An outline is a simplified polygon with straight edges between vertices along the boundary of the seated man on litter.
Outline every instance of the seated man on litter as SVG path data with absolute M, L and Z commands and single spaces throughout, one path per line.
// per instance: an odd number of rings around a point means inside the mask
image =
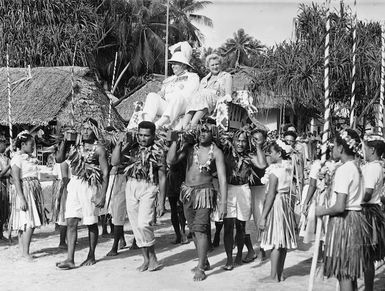
M 149 93 L 146 99 L 143 110 L 143 120 L 148 121 L 154 121 L 157 115 L 161 116 L 155 123 L 156 127 L 168 126 L 173 127 L 179 116 L 185 113 L 188 99 L 193 98 L 199 86 L 199 78 L 197 74 L 188 72 L 189 62 L 191 58 L 192 50 L 191 46 L 186 42 L 181 42 L 170 47 L 170 51 L 173 53 L 170 61 L 174 73 L 175 74 L 164 80 L 161 90 L 156 93 Z

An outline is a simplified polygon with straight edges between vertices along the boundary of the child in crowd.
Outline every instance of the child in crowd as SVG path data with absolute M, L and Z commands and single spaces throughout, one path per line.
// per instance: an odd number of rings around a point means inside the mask
M 297 247 L 295 231 L 295 222 L 294 213 L 291 207 L 291 203 L 290 188 L 292 184 L 292 173 L 293 169 L 290 162 L 290 152 L 292 147 L 279 140 L 271 144 L 270 149 L 270 158 L 271 164 L 266 170 L 265 176 L 261 179 L 263 183 L 267 183 L 267 194 L 261 218 L 259 224 L 260 231 L 263 231 L 261 239 L 261 247 L 265 250 L 271 250 L 271 272 L 270 276 L 262 280 L 265 283 L 271 283 L 283 281 L 283 272 L 287 251 L 289 249 L 293 249 Z

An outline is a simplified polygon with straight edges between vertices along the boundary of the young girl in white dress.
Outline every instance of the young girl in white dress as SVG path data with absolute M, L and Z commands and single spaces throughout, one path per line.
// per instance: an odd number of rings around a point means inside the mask
M 261 247 L 265 250 L 271 250 L 271 273 L 269 277 L 263 279 L 263 283 L 278 282 L 285 280 L 282 275 L 287 252 L 288 249 L 295 249 L 297 246 L 295 230 L 295 219 L 293 210 L 291 207 L 291 201 L 290 188 L 292 184 L 292 173 L 293 169 L 290 160 L 290 154 L 291 148 L 279 139 L 270 146 L 270 158 L 271 164 L 266 170 L 265 176 L 261 179 L 262 183 L 268 183 L 267 188 L 267 193 L 261 218 L 259 223 L 259 227 L 263 232 L 261 238 Z
M 362 209 L 361 204 L 363 197 L 364 189 L 362 172 L 356 162 L 355 157 L 360 148 L 360 138 L 356 131 L 350 129 L 346 129 L 336 134 L 334 141 L 333 154 L 333 159 L 342 163 L 336 170 L 333 181 L 332 193 L 336 195 L 334 201 L 330 201 L 329 207 L 321 206 L 317 206 L 315 212 L 316 216 L 322 216 L 329 215 L 329 220 L 325 240 L 324 263 L 324 275 L 328 277 L 336 277 L 340 285 L 340 290 L 357 290 L 357 280 L 360 276 L 363 265 L 363 239 L 365 235 L 366 221 L 361 211 Z
M 18 134 L 15 144 L 18 150 L 11 160 L 12 174 L 16 192 L 15 202 L 12 208 L 12 212 L 10 222 L 12 229 L 18 230 L 19 244 L 22 251 L 22 256 L 31 261 L 30 248 L 31 239 L 35 228 L 40 226 L 46 222 L 44 211 L 44 205 L 41 186 L 38 177 L 38 160 L 32 156 L 35 146 L 33 137 L 27 132 L 25 131 Z

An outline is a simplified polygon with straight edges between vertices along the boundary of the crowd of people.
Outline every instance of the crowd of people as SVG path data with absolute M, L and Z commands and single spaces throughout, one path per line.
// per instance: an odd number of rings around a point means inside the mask
M 306 157 L 305 148 L 292 127 L 280 136 L 272 139 L 267 133 L 250 125 L 233 132 L 222 132 L 208 120 L 200 123 L 195 129 L 187 131 L 168 131 L 166 136 L 157 130 L 154 122 L 142 121 L 136 131 L 115 132 L 109 143 L 101 142 L 101 132 L 97 122 L 89 118 L 82 124 L 75 141 L 67 133 L 58 146 L 56 154 L 56 166 L 60 173 L 54 196 L 54 211 L 51 219 L 60 226 L 60 247 L 67 249 L 68 258 L 56 264 L 59 269 L 71 269 L 75 267 L 75 252 L 79 222 L 88 226 L 89 254 L 81 265 L 85 266 L 95 264 L 95 250 L 98 240 L 98 215 L 110 214 L 112 218 L 114 241 L 108 256 L 118 255 L 119 242 L 124 239 L 123 227 L 127 216 L 133 231 L 136 245 L 142 250 L 143 264 L 138 267 L 139 271 L 155 271 L 163 268 L 155 253 L 154 219 L 164 214 L 167 196 L 171 210 L 171 219 L 176 237 L 175 244 L 189 243 L 185 229 L 186 221 L 197 251 L 198 263 L 194 271 L 194 281 L 206 279 L 205 271 L 210 269 L 208 250 L 219 246 L 221 229 L 224 228 L 223 241 L 227 259 L 223 269 L 229 271 L 240 264 L 252 262 L 258 255 L 265 261 L 270 250 L 271 273 L 263 282 L 279 282 L 285 279 L 284 268 L 287 251 L 296 248 L 299 236 L 304 236 L 304 242 L 314 241 L 315 217 L 322 217 L 323 233 L 319 259 L 323 261 L 325 276 L 338 278 L 342 290 L 354 290 L 362 272 L 367 290 L 373 290 L 375 263 L 385 258 L 385 216 L 382 202 L 384 170 L 382 159 L 385 149 L 384 137 L 374 134 L 366 135 L 362 141 L 357 132 L 348 128 L 336 133 L 328 148 L 326 162 L 321 162 L 321 151 L 318 145 L 314 161 Z M 20 132 L 15 141 L 16 150 L 10 160 L 5 154 L 6 140 L 0 140 L 1 160 L 1 223 L 8 221 L 8 227 L 17 231 L 22 257 L 33 260 L 29 250 L 34 230 L 47 222 L 37 167 L 37 159 L 33 157 L 34 139 L 29 132 Z M 258 230 L 256 238 L 260 251 L 254 250 L 250 234 L 246 225 L 254 222 Z M 13 189 L 9 205 L 6 200 L 9 187 Z M 211 222 L 215 222 L 215 236 L 211 239 Z M 232 254 L 235 245 L 237 249 L 235 259 Z M 248 253 L 243 257 L 244 244 Z
M 285 280 L 284 266 L 288 250 L 297 248 L 299 236 L 306 242 L 313 242 L 317 222 L 323 222 L 319 258 L 323 263 L 326 277 L 337 277 L 342 290 L 357 290 L 357 279 L 364 275 L 366 290 L 373 290 L 375 263 L 385 258 L 385 233 L 383 156 L 385 151 L 385 142 L 382 136 L 372 133 L 361 139 L 355 130 L 347 128 L 335 133 L 325 153 L 321 153 L 321 140 L 313 133 L 298 136 L 294 126 L 287 126 L 280 132 L 267 132 L 257 127 L 250 121 L 240 129 L 225 130 L 220 126 L 226 117 L 224 108 L 231 97 L 231 75 L 220 70 L 220 57 L 212 54 L 206 59 L 210 73 L 200 83 L 197 74 L 188 72 L 190 48 L 186 42 L 174 47 L 171 61 L 174 75 L 165 80 L 162 89 L 157 93 L 149 93 L 142 110 L 123 133 L 113 127 L 103 128 L 92 118 L 85 119 L 75 131 L 65 132 L 57 145 L 55 170 L 58 178 L 54 185 L 51 221 L 56 223 L 60 232 L 59 247 L 67 250 L 67 259 L 56 264 L 57 268 L 64 270 L 75 268 L 75 254 L 79 222 L 88 227 L 89 252 L 81 267 L 96 264 L 95 251 L 99 235 L 98 221 L 103 221 L 103 233 L 106 232 L 106 216 L 112 217 L 113 244 L 106 256 L 117 256 L 121 247 L 126 245 L 124 227 L 127 216 L 134 235 L 133 247 L 141 249 L 143 262 L 138 271 L 157 271 L 163 267 L 156 257 L 154 227 L 156 218 L 164 214 L 167 198 L 171 211 L 171 221 L 176 236 L 174 244 L 185 244 L 194 241 L 198 262 L 192 280 L 203 281 L 210 267 L 209 250 L 220 246 L 222 228 L 226 262 L 222 269 L 229 271 L 244 263 L 252 263 L 259 255 L 262 261 L 270 256 L 271 272 L 263 282 L 280 282 Z M 38 175 L 38 161 L 33 155 L 35 145 L 33 136 L 24 130 L 18 134 L 15 140 L 16 151 L 10 156 L 6 154 L 6 139 L 0 139 L 0 236 L 5 222 L 11 230 L 17 231 L 22 257 L 31 261 L 30 246 L 34 230 L 48 222 Z M 214 237 L 210 236 L 213 222 L 215 226 Z M 257 228 L 256 238 L 250 228 Z M 254 249 L 253 241 L 257 242 L 258 250 Z M 244 245 L 248 253 L 243 257 Z M 236 246 L 235 259 L 232 253 Z

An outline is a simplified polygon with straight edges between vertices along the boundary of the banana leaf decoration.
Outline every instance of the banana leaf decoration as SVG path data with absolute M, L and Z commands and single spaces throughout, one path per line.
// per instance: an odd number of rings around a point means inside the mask
M 129 177 L 133 177 L 140 180 L 145 180 L 149 181 L 153 183 L 157 183 L 154 176 L 154 170 L 165 158 L 165 144 L 157 139 L 152 146 L 145 148 L 139 149 L 139 156 L 134 157 L 128 156 L 124 156 L 128 160 L 127 165 L 124 170 L 124 174 Z
M 99 166 L 91 163 L 81 154 L 79 147 L 74 147 L 71 151 L 68 158 L 70 160 L 70 164 L 72 172 L 72 174 L 78 177 L 83 181 L 88 183 L 90 185 L 94 186 L 101 185 L 103 180 L 101 171 Z

